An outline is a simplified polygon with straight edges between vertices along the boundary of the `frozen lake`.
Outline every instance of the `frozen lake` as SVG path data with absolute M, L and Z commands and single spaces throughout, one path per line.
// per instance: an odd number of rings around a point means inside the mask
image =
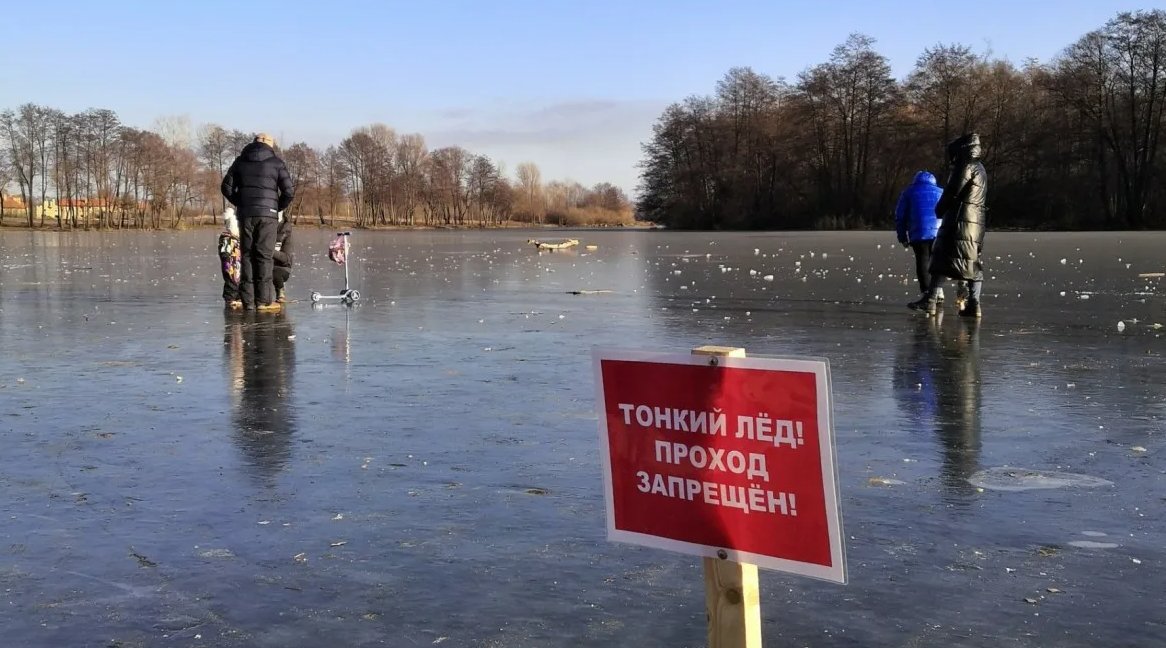
M 926 318 L 903 307 L 916 296 L 911 257 L 889 233 L 706 233 L 578 231 L 578 249 L 541 254 L 525 243 L 531 231 L 354 233 L 351 283 L 363 296 L 355 308 L 310 306 L 310 291 L 338 292 L 344 276 L 325 256 L 330 231 L 300 228 L 289 296 L 300 299 L 278 315 L 228 313 L 222 307 L 213 232 L 79 233 L 0 231 L 0 433 L 2 644 L 12 646 L 243 646 L 698 647 L 706 643 L 700 560 L 606 541 L 590 355 L 593 345 L 684 352 L 703 343 L 742 346 L 752 355 L 821 356 L 831 361 L 849 585 L 841 586 L 762 571 L 762 619 L 766 646 L 1160 646 L 1166 644 L 1166 361 L 1166 279 L 1138 275 L 1166 271 L 1166 233 L 989 234 L 983 322 Z

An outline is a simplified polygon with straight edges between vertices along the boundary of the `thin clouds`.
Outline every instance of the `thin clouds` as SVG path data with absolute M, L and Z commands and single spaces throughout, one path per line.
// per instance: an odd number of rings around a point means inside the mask
M 504 133 L 527 134 L 542 133 L 549 136 L 554 133 L 589 130 L 599 127 L 622 128 L 630 124 L 639 125 L 646 121 L 651 124 L 666 105 L 661 102 L 598 100 L 574 100 L 527 108 L 516 108 L 512 105 L 486 109 L 462 107 L 443 110 L 437 114 L 448 124 L 437 129 L 434 135 L 446 132 L 463 134 L 480 133 Z
M 503 101 L 475 106 L 454 106 L 429 112 L 425 117 L 401 120 L 381 119 L 399 133 L 420 132 L 430 150 L 447 146 L 459 146 L 473 153 L 486 155 L 512 170 L 519 162 L 530 161 L 538 165 L 546 179 L 572 179 L 589 186 L 601 182 L 610 182 L 632 193 L 637 182 L 641 143 L 651 137 L 651 127 L 669 102 L 625 101 L 598 99 L 571 99 L 541 104 L 521 104 Z M 331 124 L 288 130 L 285 138 L 302 139 L 322 148 L 340 142 L 351 130 L 365 124 L 359 123 L 334 132 Z
M 440 110 L 435 114 L 440 118 L 450 120 L 458 120 L 467 119 L 473 117 L 477 112 L 475 109 L 467 107 L 461 108 L 452 108 Z
M 530 112 L 529 117 L 535 120 L 552 120 L 579 118 L 587 119 L 619 112 L 634 104 L 634 102 L 607 100 L 579 100 L 556 103 Z
M 538 164 L 547 178 L 572 178 L 587 184 L 608 181 L 621 186 L 630 193 L 636 182 L 639 144 L 650 136 L 651 126 L 666 106 L 666 102 L 577 99 L 516 109 L 500 106 L 483 109 L 453 108 L 439 113 L 445 124 L 424 134 L 431 147 L 457 146 L 507 162 L 509 166 L 528 160 Z

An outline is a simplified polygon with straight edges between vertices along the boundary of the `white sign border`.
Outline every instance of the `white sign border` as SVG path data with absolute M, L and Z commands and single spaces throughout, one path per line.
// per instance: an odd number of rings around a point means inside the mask
M 699 556 L 717 558 L 723 553 L 729 560 L 755 565 L 761 568 L 800 575 L 843 584 L 847 583 L 847 574 L 838 477 L 829 362 L 823 358 L 759 356 L 745 357 L 715 357 L 722 367 L 810 373 L 814 373 L 818 397 L 818 429 L 821 464 L 831 562 L 828 566 L 762 555 L 721 547 L 693 543 L 617 529 L 615 524 L 611 461 L 601 363 L 606 360 L 685 365 L 708 365 L 711 356 L 669 352 L 595 347 L 592 351 L 593 373 L 596 386 L 596 408 L 604 487 L 607 535 L 608 540 Z

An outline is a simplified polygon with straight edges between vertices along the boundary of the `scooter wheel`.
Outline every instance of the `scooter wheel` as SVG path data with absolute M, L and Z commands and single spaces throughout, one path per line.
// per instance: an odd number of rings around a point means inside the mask
M 313 303 L 317 303 L 319 302 L 321 298 L 321 294 L 318 292 L 312 292 L 310 296 L 311 302 Z
M 350 290 L 348 293 L 348 297 L 349 303 L 353 303 L 359 300 L 360 296 L 359 291 L 355 290 Z

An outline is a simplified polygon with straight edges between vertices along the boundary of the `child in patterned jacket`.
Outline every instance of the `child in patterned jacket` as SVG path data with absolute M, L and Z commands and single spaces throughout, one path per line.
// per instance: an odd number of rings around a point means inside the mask
M 234 207 L 227 207 L 224 213 L 224 229 L 218 237 L 218 251 L 222 275 L 224 282 L 222 294 L 226 307 L 233 310 L 241 310 L 243 305 L 239 291 L 239 284 L 241 276 L 241 251 L 239 241 L 239 231 L 237 218 Z

